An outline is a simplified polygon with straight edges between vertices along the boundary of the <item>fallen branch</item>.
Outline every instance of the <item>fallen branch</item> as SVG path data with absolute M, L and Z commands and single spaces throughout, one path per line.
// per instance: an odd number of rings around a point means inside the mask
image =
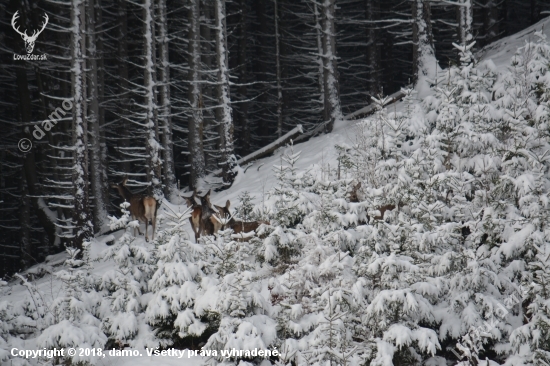
M 248 163 L 270 155 L 277 149 L 303 133 L 303 129 L 301 125 L 297 125 L 297 126 L 287 133 L 271 143 L 256 151 L 238 160 L 237 163 L 240 167 Z M 219 169 L 214 172 L 214 176 L 219 176 L 223 172 Z
M 344 119 L 347 120 L 354 120 L 359 118 L 363 118 L 372 114 L 377 110 L 374 104 L 369 104 L 369 105 L 345 116 Z M 406 95 L 401 89 L 388 97 L 388 102 L 383 105 L 386 106 L 394 103 L 398 101 Z

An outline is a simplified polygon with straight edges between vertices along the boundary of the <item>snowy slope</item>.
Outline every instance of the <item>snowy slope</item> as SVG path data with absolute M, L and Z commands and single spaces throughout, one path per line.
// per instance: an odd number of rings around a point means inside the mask
M 313 138 L 306 142 L 298 144 L 294 147 L 295 151 L 301 151 L 301 157 L 297 164 L 298 170 L 306 170 L 316 165 L 318 169 L 328 175 L 334 176 L 337 165 L 335 145 L 352 144 L 355 135 L 354 130 L 357 121 L 340 121 L 335 124 L 334 131 L 330 134 Z M 283 147 L 271 156 L 255 162 L 247 168 L 246 172 L 241 168 L 232 187 L 224 192 L 213 192 L 211 196 L 212 203 L 222 205 L 229 199 L 233 207 L 237 205 L 239 195 L 247 190 L 254 198 L 254 204 L 261 205 L 264 195 L 275 185 L 276 180 L 272 170 L 273 165 L 280 164 Z M 486 47 L 478 53 L 478 58 L 485 60 L 492 60 L 499 70 L 503 70 L 516 50 L 537 31 L 543 29 L 545 34 L 550 38 L 550 18 L 546 18 L 535 25 L 509 37 L 500 40 Z M 145 365 L 153 362 L 160 365 L 200 365 L 200 357 L 189 359 L 179 359 L 167 357 L 151 359 L 147 356 L 122 358 L 114 357 L 107 357 L 102 364 L 107 365 Z M 61 282 L 54 279 L 52 275 L 47 274 L 35 281 L 35 285 L 42 294 L 46 303 L 51 303 L 59 293 L 61 286 Z M 15 279 L 8 286 L 0 287 L 0 300 L 8 300 L 12 303 L 22 302 L 28 295 L 27 289 Z M 49 272 L 54 272 L 59 269 L 66 254 L 59 254 L 48 258 L 46 263 L 31 268 L 28 272 L 32 273 Z M 99 258 L 102 251 L 107 248 L 107 243 L 120 236 L 121 232 L 98 238 L 94 243 L 91 250 L 92 259 Z M 185 211 L 187 206 L 171 204 L 165 202 L 162 207 L 162 211 Z M 94 273 L 101 274 L 113 264 L 108 262 L 98 261 L 95 265 Z M 402 107 L 399 103 L 389 108 L 398 110 Z M 28 342 L 24 347 L 32 349 L 32 342 Z M 189 237 L 193 238 L 192 231 L 188 226 Z M 187 191 L 184 195 L 190 195 Z
M 332 133 L 313 138 L 306 142 L 295 145 L 295 151 L 302 151 L 298 164 L 298 168 L 303 170 L 308 168 L 313 164 L 333 170 L 337 167 L 335 145 L 345 143 L 350 144 L 354 138 L 354 127 L 358 121 L 341 121 L 336 124 Z M 280 157 L 283 149 L 279 149 L 270 157 L 255 162 L 244 174 L 241 170 L 232 187 L 224 192 L 212 192 L 212 203 L 221 204 L 228 199 L 237 204 L 237 198 L 243 191 L 247 191 L 256 197 L 255 203 L 261 203 L 262 191 L 267 192 L 275 183 L 275 178 L 271 171 L 271 167 L 276 164 L 280 164 Z M 505 68 L 511 57 L 536 31 L 542 30 L 550 39 L 550 17 L 542 20 L 538 23 L 514 35 L 502 39 L 482 49 L 477 56 L 481 60 L 491 59 L 499 69 Z M 395 107 L 388 107 L 391 112 L 394 108 L 400 110 L 401 106 L 399 102 Z

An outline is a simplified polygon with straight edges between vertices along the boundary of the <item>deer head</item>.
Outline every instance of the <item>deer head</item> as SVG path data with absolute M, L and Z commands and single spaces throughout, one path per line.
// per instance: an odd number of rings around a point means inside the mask
M 124 198 L 125 200 L 129 202 L 132 195 L 130 191 L 126 188 L 126 184 L 128 180 L 128 177 L 124 177 L 122 181 L 121 182 L 117 184 L 115 183 L 111 183 L 111 187 L 118 190 L 120 196 Z
M 16 20 L 19 18 L 18 11 L 16 11 L 12 18 L 11 24 L 14 30 L 19 34 L 20 34 L 25 43 L 25 47 L 28 54 L 32 53 L 34 48 L 36 39 L 42 32 L 45 28 L 47 24 L 49 19 L 47 14 L 44 15 L 44 21 L 42 27 L 39 31 L 34 30 L 31 36 L 27 35 L 27 29 L 23 32 L 19 31 L 19 26 L 16 26 Z

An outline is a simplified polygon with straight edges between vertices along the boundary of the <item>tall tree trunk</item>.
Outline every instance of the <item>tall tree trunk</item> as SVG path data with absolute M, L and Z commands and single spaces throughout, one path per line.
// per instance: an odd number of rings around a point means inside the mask
M 90 160 L 90 167 L 91 189 L 93 196 L 93 214 L 94 231 L 99 232 L 103 224 L 107 222 L 107 203 L 105 199 L 105 190 L 107 186 L 105 168 L 105 158 L 102 153 L 101 146 L 99 99 L 99 91 L 100 85 L 98 77 L 98 64 L 97 60 L 98 56 L 96 46 L 96 33 L 95 0 L 87 0 L 86 8 L 87 58 L 89 65 L 88 80 L 87 84 L 88 94 L 88 103 L 89 112 L 86 118 L 88 123 L 90 144 L 89 148 Z
M 216 56 L 218 72 L 217 75 L 217 96 L 218 102 L 217 115 L 217 119 L 220 125 L 220 142 L 222 177 L 225 185 L 231 185 L 235 176 L 236 159 L 234 153 L 234 148 L 233 137 L 234 129 L 232 117 L 232 108 L 230 103 L 228 70 L 227 59 L 226 17 L 225 0 L 214 0 L 215 8 L 216 50 Z
M 46 233 L 50 247 L 54 244 L 56 236 L 56 231 L 55 222 L 51 218 L 56 217 L 56 214 L 48 208 L 37 187 L 38 183 L 35 158 L 34 147 L 25 154 L 23 160 L 23 171 L 25 175 L 26 185 L 32 199 L 33 208 L 36 213 L 40 223 Z M 25 69 L 17 67 L 16 72 L 16 77 L 18 93 L 18 97 L 20 102 L 20 114 L 24 125 L 29 127 L 24 128 L 25 133 L 25 137 L 32 141 L 32 137 L 30 124 L 32 120 L 31 111 L 32 110 L 29 90 L 27 76 Z
M 97 50 L 97 66 L 98 84 L 99 116 L 98 114 L 100 133 L 100 152 L 103 165 L 102 174 L 102 180 L 106 186 L 104 187 L 103 192 L 104 196 L 103 200 L 108 207 L 109 202 L 108 175 L 107 169 L 109 164 L 110 157 L 107 149 L 106 134 L 104 126 L 105 124 L 105 109 L 104 105 L 105 97 L 105 69 L 104 58 L 105 54 L 104 49 L 104 43 L 102 26 L 103 22 L 103 10 L 101 0 L 95 0 L 95 22 Z
M 130 161 L 124 153 L 125 149 L 130 147 L 130 143 L 129 132 L 132 126 L 131 123 L 124 118 L 129 112 L 129 91 L 128 50 L 128 44 L 127 39 L 128 35 L 127 0 L 118 0 L 117 4 L 118 14 L 118 35 L 117 39 L 118 51 L 118 83 L 117 83 L 119 98 L 119 102 L 117 106 L 117 113 L 120 119 L 119 130 L 119 141 L 116 145 L 123 149 L 119 151 L 119 158 L 122 162 L 120 168 L 123 172 L 127 173 L 131 171 L 131 165 Z
M 30 204 L 29 192 L 26 183 L 25 175 L 23 175 L 20 181 L 21 199 L 20 204 L 21 206 L 19 212 L 20 225 L 21 243 L 21 260 L 22 268 L 29 268 L 33 261 L 32 255 L 33 251 L 31 229 L 32 229 L 30 211 Z
M 160 60 L 159 64 L 160 78 L 160 106 L 161 114 L 159 119 L 162 123 L 163 171 L 164 192 L 166 196 L 173 199 L 176 195 L 176 183 L 174 165 L 172 130 L 171 109 L 170 98 L 170 69 L 168 40 L 167 19 L 166 0 L 158 0 L 158 7 L 159 47 L 159 56 Z
M 413 21 L 413 62 L 414 82 L 421 88 L 426 88 L 425 78 L 431 79 L 435 77 L 436 67 L 437 63 L 433 46 L 433 40 L 430 16 L 431 14 L 429 0 L 414 0 L 412 5 Z
M 200 0 L 190 0 L 189 7 L 189 71 L 189 102 L 191 109 L 191 113 L 188 123 L 189 127 L 188 144 L 189 142 L 190 177 L 190 187 L 196 190 L 198 181 L 204 176 L 206 172 L 204 151 L 203 146 L 203 118 L 201 100 L 201 59 L 200 36 Z
M 281 77 L 280 42 L 279 24 L 278 7 L 279 5 L 277 0 L 274 0 L 274 14 L 275 36 L 275 42 L 276 52 L 275 56 L 276 70 L 276 78 L 277 100 L 277 136 L 279 139 L 282 135 L 283 123 L 283 95 Z
M 240 84 L 236 90 L 240 100 L 238 112 L 239 116 L 239 125 L 241 130 L 240 135 L 242 154 L 246 155 L 251 152 L 251 141 L 250 128 L 248 118 L 248 102 L 244 101 L 248 98 L 247 87 L 248 76 L 247 69 L 247 47 L 248 43 L 247 34 L 247 0 L 240 0 L 239 4 L 241 12 L 239 22 L 238 55 L 238 71 Z
M 265 52 L 265 48 L 268 43 L 267 36 L 268 30 L 267 28 L 268 22 L 266 18 L 266 0 L 255 0 L 253 3 L 255 8 L 257 27 L 257 39 L 255 51 L 257 57 L 254 59 L 256 75 L 258 81 L 263 83 L 267 82 L 267 72 L 268 68 L 267 59 L 267 53 Z M 268 142 L 269 130 L 268 120 L 265 107 L 267 105 L 269 97 L 267 90 L 266 84 L 261 84 L 261 93 L 258 98 L 258 104 L 263 107 L 257 113 L 257 118 L 258 122 L 256 132 L 258 139 L 258 143 L 262 146 Z
M 380 49 L 378 44 L 380 43 L 379 36 L 378 26 L 375 22 L 380 18 L 380 4 L 379 0 L 365 0 L 366 19 L 369 23 L 367 25 L 367 65 L 369 72 L 369 78 L 368 91 L 371 96 L 376 96 L 380 91 Z
M 318 66 L 318 84 L 320 99 L 320 106 L 324 112 L 324 101 L 325 97 L 324 88 L 324 64 L 322 55 L 323 45 L 323 40 L 321 22 L 321 16 L 317 2 L 313 0 L 313 5 L 314 17 L 316 32 L 316 44 L 319 51 L 319 57 L 317 58 Z
M 483 26 L 485 34 L 485 39 L 484 45 L 489 44 L 497 40 L 499 36 L 500 31 L 499 30 L 499 7 L 498 0 L 486 0 L 483 6 L 484 13 L 483 22 L 484 22 Z
M 338 75 L 337 68 L 335 18 L 335 0 L 325 0 L 322 4 L 322 15 L 321 22 L 322 30 L 323 48 L 322 52 L 323 64 L 324 96 L 324 108 L 325 132 L 328 133 L 332 131 L 335 121 L 342 118 L 342 114 L 339 94 Z
M 155 45 L 154 8 L 153 0 L 144 0 L 143 12 L 144 30 L 144 58 L 145 63 L 144 67 L 145 111 L 145 125 L 147 165 L 147 180 L 149 184 L 149 190 L 159 201 L 163 195 L 161 176 L 162 170 L 162 160 L 160 155 L 159 132 L 156 89 L 155 55 L 156 55 Z
M 86 115 L 87 105 L 85 94 L 86 90 L 86 81 L 85 72 L 86 68 L 85 55 L 85 41 L 83 37 L 86 31 L 85 8 L 83 0 L 72 0 L 71 17 L 72 27 L 72 42 L 71 46 L 72 60 L 72 81 L 73 107 L 73 144 L 74 148 L 73 163 L 74 208 L 73 221 L 75 229 L 73 246 L 82 250 L 82 244 L 93 236 L 93 225 L 89 207 L 88 146 L 88 132 Z
M 462 45 L 470 44 L 473 40 L 473 5 L 472 0 L 458 0 L 459 6 L 457 7 L 458 23 L 458 28 L 459 40 Z
M 219 157 L 215 155 L 218 149 L 219 139 L 216 139 L 218 132 L 216 109 L 202 109 L 203 125 L 203 147 L 206 169 L 217 169 Z M 213 27 L 213 0 L 201 0 L 201 18 L 205 20 L 201 24 L 201 60 L 206 70 L 212 70 L 215 62 L 213 55 L 213 46 L 215 34 Z M 201 91 L 202 97 L 200 101 L 201 108 L 204 108 L 204 101 L 216 100 L 216 88 L 210 83 L 206 83 L 201 86 Z M 216 79 L 217 75 L 206 74 L 201 77 L 210 82 Z

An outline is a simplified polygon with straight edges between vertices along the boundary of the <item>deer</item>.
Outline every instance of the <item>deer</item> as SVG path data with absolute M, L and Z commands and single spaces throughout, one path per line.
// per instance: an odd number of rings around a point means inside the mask
M 199 196 L 201 204 L 201 218 L 200 223 L 201 221 L 202 229 L 201 234 L 206 235 L 214 235 L 215 231 L 214 225 L 210 219 L 212 215 L 216 213 L 210 201 L 211 189 L 203 197 Z
M 32 53 L 34 49 L 35 43 L 37 38 L 43 31 L 48 23 L 49 18 L 47 14 L 44 14 L 44 21 L 42 27 L 39 31 L 35 30 L 31 36 L 27 35 L 27 29 L 23 32 L 19 31 L 19 26 L 16 26 L 16 21 L 19 17 L 18 11 L 16 11 L 12 18 L 11 24 L 14 30 L 21 36 L 25 43 L 25 47 L 28 54 Z
M 380 213 L 380 215 L 374 216 L 375 221 L 376 220 L 383 220 L 385 212 L 394 210 L 396 208 L 396 205 L 390 204 L 386 205 L 384 205 L 376 208 Z M 350 193 L 349 198 L 349 202 L 351 202 L 356 203 L 361 202 L 358 196 L 358 192 L 362 185 L 362 184 L 363 183 L 359 182 L 355 185 L 354 185 Z M 403 203 L 399 203 L 397 206 L 399 208 L 403 207 Z M 367 222 L 370 221 L 370 217 L 367 214 Z M 360 222 L 360 224 L 365 224 L 364 222 Z
M 187 205 L 191 210 L 191 215 L 189 219 L 192 228 L 195 236 L 195 240 L 197 243 L 203 230 L 202 219 L 202 204 L 197 204 L 196 199 L 196 192 L 193 192 L 192 197 L 184 197 L 186 201 Z
M 230 211 L 230 202 L 228 199 L 225 206 L 214 205 L 218 213 L 211 215 L 210 220 L 214 227 L 214 232 L 228 228 L 232 229 L 235 234 L 243 234 L 251 232 L 257 230 L 260 225 L 264 224 L 269 225 L 269 222 L 265 221 L 253 221 L 247 222 L 239 220 L 235 220 Z M 244 241 L 246 238 L 241 239 Z
M 152 239 L 153 241 L 156 227 L 156 220 L 158 205 L 155 197 L 138 194 L 133 194 L 126 186 L 129 177 L 125 177 L 120 184 L 111 184 L 111 188 L 117 189 L 119 194 L 126 202 L 130 203 L 130 213 L 133 219 L 134 220 L 138 219 L 139 221 L 144 222 L 146 227 L 145 234 L 145 239 L 148 243 L 148 226 L 151 222 L 153 232 L 152 233 Z M 142 234 L 139 227 L 134 228 L 134 236 L 135 236 L 136 228 L 141 236 Z

